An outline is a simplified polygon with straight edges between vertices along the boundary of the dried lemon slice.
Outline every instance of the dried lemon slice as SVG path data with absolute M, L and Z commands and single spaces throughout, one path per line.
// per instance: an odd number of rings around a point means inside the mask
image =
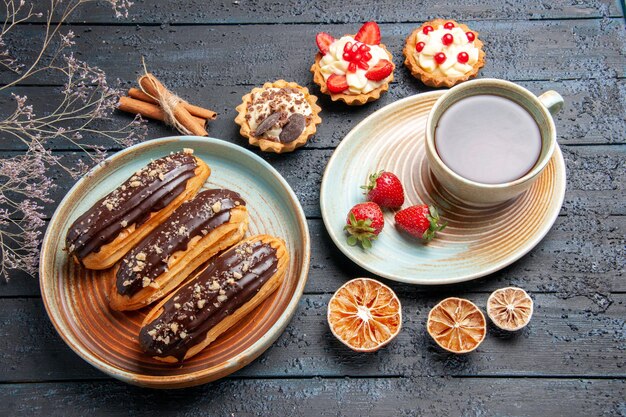
M 487 302 L 487 313 L 489 317 L 496 326 L 504 330 L 511 331 L 516 331 L 526 326 L 530 321 L 533 311 L 533 301 L 524 289 L 513 287 L 508 287 L 494 291 L 490 296 Z
M 486 321 L 484 316 L 477 306 L 468 300 L 454 297 L 443 300 L 430 311 L 427 322 L 427 331 L 437 344 L 446 350 L 456 353 L 465 353 L 470 352 L 477 348 L 484 339 L 486 332 Z
M 331 298 L 328 307 L 327 321 L 334 336 L 351 349 L 361 352 L 372 352 L 378 350 L 396 337 L 401 328 L 402 317 L 400 301 L 394 292 L 387 286 L 373 279 L 367 278 L 357 278 L 348 282 L 338 289 Z

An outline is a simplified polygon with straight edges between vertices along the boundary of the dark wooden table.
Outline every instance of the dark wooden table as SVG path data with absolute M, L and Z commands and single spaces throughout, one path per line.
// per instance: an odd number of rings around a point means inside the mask
M 85 363 L 62 342 L 44 313 L 37 279 L 17 274 L 0 286 L 0 415 L 213 415 L 217 416 L 288 415 L 404 416 L 415 415 L 626 415 L 626 281 L 624 277 L 626 220 L 626 36 L 622 4 L 614 0 L 512 1 L 489 0 L 425 1 L 360 0 L 352 2 L 291 0 L 287 1 L 161 1 L 137 0 L 128 19 L 114 20 L 108 6 L 87 4 L 72 18 L 78 56 L 131 86 L 140 71 L 140 56 L 144 56 L 150 69 L 182 96 L 219 112 L 219 119 L 210 124 L 210 135 L 247 146 L 232 119 L 242 95 L 266 81 L 284 78 L 307 86 L 317 93 L 308 70 L 316 51 L 314 36 L 321 30 L 335 34 L 354 33 L 364 20 L 377 20 L 398 68 L 390 91 L 377 102 L 355 109 L 321 98 L 323 123 L 305 148 L 284 156 L 260 154 L 284 175 L 298 195 L 308 217 L 312 240 L 312 264 L 306 290 L 291 324 L 270 349 L 251 365 L 221 381 L 199 387 L 165 392 L 136 388 L 113 380 Z M 321 175 L 328 159 L 343 137 L 364 117 L 398 99 L 428 90 L 403 67 L 401 52 L 404 39 L 415 26 L 432 17 L 453 17 L 481 33 L 488 61 L 480 76 L 512 80 L 537 93 L 551 88 L 562 93 L 567 105 L 556 118 L 558 140 L 566 160 L 568 180 L 564 206 L 551 232 L 532 252 L 502 271 L 476 281 L 444 287 L 415 287 L 387 281 L 400 296 L 404 310 L 404 328 L 396 341 L 375 354 L 357 354 L 342 346 L 330 333 L 324 317 L 329 296 L 349 278 L 372 275 L 356 267 L 335 248 L 323 227 L 318 202 Z M 459 357 L 437 348 L 424 329 L 428 310 L 444 296 L 466 296 L 483 308 L 491 290 L 514 284 L 530 291 L 535 301 L 535 314 L 529 327 L 512 336 L 490 327 L 487 339 L 476 352 Z M 13 91 L 28 95 L 42 113 L 53 105 L 60 79 L 41 77 Z M 21 25 L 14 40 L 18 49 L 28 55 L 31 42 L 41 35 L 42 25 Z M 58 187 L 53 193 L 57 203 L 74 182 L 61 172 L 53 172 Z M 70 148 L 54 148 L 69 164 L 85 157 Z M 149 138 L 174 134 L 157 122 L 149 122 Z M 0 141 L 2 156 L 12 155 L 22 148 Z M 117 114 L 120 123 L 129 120 L 127 115 Z M 45 210 L 49 217 L 55 206 L 51 203 Z

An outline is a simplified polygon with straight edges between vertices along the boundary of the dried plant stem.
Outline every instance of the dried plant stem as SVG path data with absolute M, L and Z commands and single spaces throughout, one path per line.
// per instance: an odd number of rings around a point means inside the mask
M 0 122 L 0 140 L 17 142 L 25 151 L 13 157 L 0 158 L 0 273 L 7 280 L 12 271 L 19 270 L 34 275 L 37 269 L 39 244 L 44 220 L 42 203 L 52 202 L 48 194 L 55 186 L 48 173 L 50 167 L 56 167 L 76 178 L 106 156 L 105 148 L 100 144 L 103 140 L 122 146 L 127 146 L 145 138 L 145 127 L 140 117 L 121 126 L 111 126 L 111 115 L 123 91 L 109 86 L 104 71 L 76 59 L 71 52 L 74 36 L 73 32 L 61 33 L 64 23 L 78 7 L 93 0 L 49 0 L 43 37 L 31 61 L 25 64 L 17 57 L 13 57 L 5 41 L 8 35 L 23 23 L 44 15 L 34 12 L 34 7 L 23 0 L 4 0 L 6 16 L 0 32 L 0 70 L 11 71 L 15 76 L 0 88 L 0 92 L 7 91 L 37 74 L 58 73 L 65 77 L 65 83 L 59 95 L 59 102 L 52 111 L 39 116 L 24 96 L 12 95 L 16 103 L 15 111 Z M 86 155 L 89 163 L 80 161 L 69 167 L 58 155 L 49 151 L 53 144 L 76 148 Z M 127 0 L 103 0 L 111 5 L 117 17 L 126 16 L 131 3 Z

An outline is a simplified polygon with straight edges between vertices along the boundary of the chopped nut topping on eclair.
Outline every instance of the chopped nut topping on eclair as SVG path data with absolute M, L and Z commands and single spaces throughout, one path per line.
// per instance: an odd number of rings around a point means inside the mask
M 99 201 L 73 223 L 68 232 L 66 240 L 66 246 L 79 260 L 94 252 L 98 252 L 102 246 L 114 240 L 122 230 L 133 225 L 138 227 L 150 218 L 151 213 L 161 210 L 173 201 L 178 195 L 184 191 L 187 181 L 195 175 L 195 170 L 198 166 L 197 161 L 193 156 L 181 152 L 153 161 L 138 171 L 125 182 Z M 157 178 L 159 174 L 163 175 L 161 181 Z
M 277 270 L 278 261 L 275 250 L 268 244 L 258 241 L 242 243 L 213 259 L 207 268 L 192 281 L 179 289 L 173 297 L 162 306 L 162 313 L 140 331 L 140 344 L 145 351 L 154 355 L 172 355 L 179 358 L 183 357 L 190 344 L 198 343 L 211 328 L 225 317 L 233 312 L 241 305 L 249 300 Z
M 117 279 L 117 292 L 122 295 L 131 295 L 148 286 L 171 267 L 168 263 L 174 252 L 187 250 L 189 242 L 196 236 L 205 236 L 217 227 L 229 221 L 230 217 L 230 210 L 245 203 L 238 194 L 229 190 L 218 189 L 202 191 L 195 198 L 184 203 L 175 210 L 170 217 L 166 220 L 132 250 L 124 256 L 116 273 Z M 127 286 L 123 284 L 131 281 Z

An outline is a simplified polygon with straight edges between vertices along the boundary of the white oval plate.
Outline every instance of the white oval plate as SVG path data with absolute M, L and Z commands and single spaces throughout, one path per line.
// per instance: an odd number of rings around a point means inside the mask
M 358 124 L 342 141 L 333 154 L 327 166 L 322 180 L 320 202 L 323 219 L 329 234 L 339 249 L 354 262 L 376 275 L 400 282 L 429 285 L 454 283 L 475 279 L 497 271 L 517 260 L 529 251 L 545 236 L 558 216 L 564 197 L 566 180 L 564 160 L 558 145 L 550 163 L 535 184 L 525 193 L 513 200 L 487 209 L 470 208 L 463 205 L 439 186 L 428 168 L 424 146 L 424 130 L 428 114 L 434 103 L 446 91 L 434 91 L 405 98 L 380 109 Z M 373 248 L 367 251 L 358 246 L 348 246 L 343 228 L 351 206 L 366 200 L 359 186 L 366 184 L 369 174 L 383 169 L 395 173 L 404 185 L 406 198 L 403 208 L 416 204 L 432 204 L 438 207 L 448 226 L 436 239 L 425 245 L 397 231 L 394 226 L 394 211 L 385 210 L 385 228 L 373 244 Z

